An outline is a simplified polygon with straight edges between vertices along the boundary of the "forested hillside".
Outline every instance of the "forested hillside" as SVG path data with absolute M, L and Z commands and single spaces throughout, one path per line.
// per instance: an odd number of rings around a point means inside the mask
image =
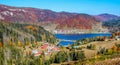
M 104 22 L 103 21 L 103 26 L 109 27 L 108 28 L 111 33 L 112 32 L 116 32 L 120 31 L 120 19 L 116 20 L 112 20 Z
M 22 24 L 14 23 L 10 23 L 0 22 L 0 32 L 2 33 L 3 39 L 3 41 L 6 45 L 6 43 L 19 44 L 19 43 L 22 44 L 26 44 L 36 42 L 45 41 L 43 42 L 47 41 L 45 42 L 55 43 L 56 42 L 56 38 L 53 36 L 55 35 L 53 35 L 47 31 L 42 28 L 43 27 L 28 24 Z

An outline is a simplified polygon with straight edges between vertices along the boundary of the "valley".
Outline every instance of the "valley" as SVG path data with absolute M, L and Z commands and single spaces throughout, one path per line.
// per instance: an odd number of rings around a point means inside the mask
M 58 12 L 47 9 L 42 9 L 31 7 L 23 7 L 11 6 L 0 4 L 0 65 L 119 65 L 120 57 L 120 24 L 120 17 L 116 15 L 112 14 L 103 13 L 98 15 L 92 15 L 83 13 L 63 12 L 65 11 Z M 111 64 L 109 63 L 112 62 Z

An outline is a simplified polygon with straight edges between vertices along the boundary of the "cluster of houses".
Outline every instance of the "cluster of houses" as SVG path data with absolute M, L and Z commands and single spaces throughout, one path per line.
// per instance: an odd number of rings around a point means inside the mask
M 48 55 L 53 54 L 51 53 L 60 51 L 60 48 L 52 44 L 46 43 L 44 44 L 40 47 L 40 48 L 32 50 L 32 54 L 34 54 L 34 56 L 40 56 L 41 54 Z

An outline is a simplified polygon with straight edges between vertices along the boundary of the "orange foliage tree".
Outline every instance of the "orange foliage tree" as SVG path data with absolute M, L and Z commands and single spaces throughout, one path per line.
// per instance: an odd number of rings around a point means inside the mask
M 3 42 L 0 42 L 0 46 L 1 48 L 3 44 L 1 43 Z

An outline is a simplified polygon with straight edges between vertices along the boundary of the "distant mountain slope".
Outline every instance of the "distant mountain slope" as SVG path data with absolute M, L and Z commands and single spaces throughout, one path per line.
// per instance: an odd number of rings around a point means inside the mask
M 55 27 L 58 29 L 72 28 L 73 29 L 77 28 L 78 29 L 91 29 L 92 27 L 92 25 L 99 23 L 94 17 L 86 14 L 71 13 L 65 12 L 55 12 L 50 10 L 40 9 L 25 7 L 27 8 L 21 7 L 13 7 L 4 5 L 0 5 L 0 20 L 8 22 L 22 22 L 20 21 L 25 22 L 49 22 L 57 24 L 59 24 Z
M 56 42 L 56 38 L 53 36 L 55 35 L 53 35 L 47 31 L 42 28 L 43 27 L 28 24 L 24 24 L 12 23 L 5 23 L 0 21 L 0 32 L 4 33 L 3 34 L 4 42 L 7 43 L 13 42 L 14 43 L 18 44 L 18 42 L 24 43 L 24 44 L 28 42 L 33 43 L 34 41 L 41 42 L 39 41 L 44 41 L 52 43 L 55 43 Z
M 106 14 L 102 14 L 95 16 L 96 19 L 100 21 L 106 21 L 114 19 L 118 19 L 119 17 L 119 16 L 111 14 L 110 14 L 104 13 Z
M 103 26 L 109 27 L 107 28 L 111 31 L 109 32 L 116 32 L 120 31 L 120 18 L 116 20 L 112 20 L 104 22 L 103 21 Z

